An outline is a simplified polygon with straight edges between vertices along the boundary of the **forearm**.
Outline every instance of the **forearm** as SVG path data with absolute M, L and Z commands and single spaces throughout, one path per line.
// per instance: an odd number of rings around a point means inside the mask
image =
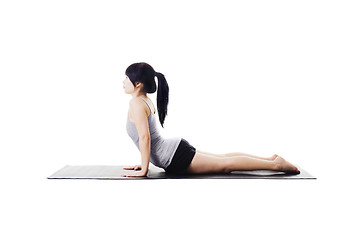
M 141 171 L 145 173 L 145 175 L 148 171 L 149 164 L 150 158 L 150 137 L 144 137 L 139 139 L 139 144 L 141 155 Z

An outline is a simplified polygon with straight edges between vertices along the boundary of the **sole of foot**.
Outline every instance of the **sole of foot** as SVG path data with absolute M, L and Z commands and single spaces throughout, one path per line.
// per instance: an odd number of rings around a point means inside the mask
M 276 170 L 289 173 L 295 173 L 299 174 L 300 172 L 297 167 L 293 165 L 287 161 L 283 158 L 279 156 L 278 155 L 274 161 L 278 164 L 276 165 Z

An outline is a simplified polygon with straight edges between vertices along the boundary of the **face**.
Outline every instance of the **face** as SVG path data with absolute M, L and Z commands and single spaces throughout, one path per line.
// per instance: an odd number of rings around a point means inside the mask
M 125 93 L 129 94 L 134 92 L 135 88 L 133 84 L 128 77 L 127 75 L 123 82 L 123 88 L 125 92 Z

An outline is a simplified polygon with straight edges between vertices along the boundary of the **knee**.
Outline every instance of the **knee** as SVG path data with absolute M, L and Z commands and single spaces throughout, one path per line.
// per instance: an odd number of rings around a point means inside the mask
M 222 167 L 222 172 L 227 173 L 229 173 L 234 170 L 233 169 L 232 161 L 229 159 L 224 159 L 224 163 Z

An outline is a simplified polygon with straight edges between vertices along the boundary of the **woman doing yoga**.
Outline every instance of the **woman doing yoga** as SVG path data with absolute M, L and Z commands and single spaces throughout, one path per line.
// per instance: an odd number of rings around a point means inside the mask
M 147 93 L 154 93 L 157 89 L 157 108 L 159 121 L 162 127 L 167 113 L 169 90 L 168 84 L 163 74 L 154 71 L 153 67 L 145 62 L 131 64 L 125 71 L 125 78 L 123 82 L 123 87 L 126 94 L 130 94 L 132 98 L 129 103 L 129 108 L 126 127 L 127 132 L 139 150 L 141 155 L 141 164 L 130 167 L 125 167 L 124 170 L 136 170 L 123 175 L 125 177 L 143 177 L 148 174 L 149 161 L 156 166 L 164 169 L 167 173 L 176 174 L 194 174 L 217 173 L 227 173 L 238 170 L 270 170 L 293 173 L 300 173 L 296 167 L 281 157 L 276 154 L 270 157 L 259 157 L 238 152 L 222 154 L 215 154 L 196 150 L 189 142 L 182 138 L 174 138 L 166 139 L 161 136 L 158 130 L 158 121 L 156 118 L 156 110 L 151 100 L 147 97 Z M 158 87 L 156 86 L 155 77 L 158 79 Z

